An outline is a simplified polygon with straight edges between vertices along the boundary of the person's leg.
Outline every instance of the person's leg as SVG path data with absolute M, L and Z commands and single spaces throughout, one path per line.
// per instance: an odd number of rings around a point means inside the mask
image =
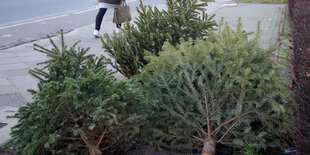
M 121 28 L 121 24 L 116 24 L 116 26 L 117 28 Z
M 100 29 L 103 18 L 107 10 L 107 8 L 100 8 L 97 14 L 96 19 L 95 30 L 99 31 Z
M 121 29 L 121 24 L 116 24 L 117 30 L 116 28 L 116 33 L 118 33 L 122 32 Z

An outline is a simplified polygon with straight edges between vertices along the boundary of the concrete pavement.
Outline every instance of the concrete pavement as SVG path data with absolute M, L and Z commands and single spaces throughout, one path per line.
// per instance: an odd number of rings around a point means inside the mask
M 12 119 L 2 119 L 3 116 L 11 115 L 17 108 L 32 100 L 32 96 L 27 91 L 27 89 L 36 89 L 37 81 L 28 74 L 29 69 L 33 69 L 37 63 L 44 61 L 47 58 L 42 54 L 33 50 L 33 43 L 28 43 L 19 46 L 0 51 L 0 116 L 1 116 L 0 122 L 9 124 L 1 128 L 0 129 L 0 145 L 9 139 L 9 134 L 8 127 L 16 124 L 16 120 Z M 237 5 L 222 5 L 225 4 L 232 4 L 232 1 L 228 0 L 218 0 L 215 2 L 209 4 L 207 13 L 215 13 L 216 15 L 215 19 L 218 20 L 223 16 L 230 25 L 235 26 L 238 18 L 241 17 L 244 25 L 245 30 L 255 31 L 258 21 L 262 22 L 261 26 L 262 32 L 262 40 L 261 42 L 263 47 L 268 47 L 270 44 L 275 43 L 277 36 L 277 32 L 281 19 L 283 16 L 282 12 L 286 5 L 276 4 L 259 4 L 241 3 Z M 66 44 L 70 46 L 76 41 L 81 40 L 80 46 L 86 48 L 91 47 L 89 54 L 94 54 L 98 56 L 103 55 L 108 56 L 101 47 L 101 43 L 100 39 L 95 39 L 92 35 L 94 27 L 94 23 L 77 29 L 65 35 Z M 104 21 L 102 25 L 103 34 L 104 33 L 112 34 L 115 25 L 110 21 Z M 43 39 L 35 42 L 37 44 L 41 45 L 46 48 L 50 49 L 51 45 L 47 39 Z M 155 5 L 160 9 L 164 9 L 167 7 L 162 4 Z M 4 109 L 12 108 L 14 110 L 9 110 L 11 112 L 6 112 L 7 110 L 1 110 L 1 108 Z M 133 17 L 137 16 L 137 11 L 132 14 Z M 112 10 L 108 10 L 107 14 L 111 14 Z M 115 75 L 120 78 L 123 77 L 119 74 Z
M 223 7 L 213 13 L 217 14 L 216 15 L 215 19 L 218 20 L 223 16 L 226 23 L 227 21 L 230 26 L 235 27 L 237 24 L 238 18 L 241 17 L 244 29 L 245 30 L 251 32 L 256 32 L 257 28 L 257 24 L 260 20 L 261 24 L 261 34 L 260 43 L 263 48 L 267 48 L 271 45 L 277 42 L 278 37 L 280 32 L 279 31 L 282 24 L 281 20 L 283 19 L 286 5 L 284 4 L 269 4 L 249 3 L 240 3 L 236 6 L 231 6 Z
M 3 106 L 1 107 L 0 108 L 0 146 L 5 143 L 5 142 L 11 138 L 9 134 L 11 132 L 11 128 L 16 124 L 17 124 L 18 120 L 16 119 L 7 119 L 7 116 L 10 115 L 14 115 L 18 110 L 18 108 L 17 107 L 13 107 L 7 106 L 9 107 Z M 2 126 L 1 123 L 4 123 Z

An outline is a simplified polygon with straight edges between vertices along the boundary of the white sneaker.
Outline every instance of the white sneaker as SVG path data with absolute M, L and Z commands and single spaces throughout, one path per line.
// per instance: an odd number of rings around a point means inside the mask
M 100 36 L 100 34 L 98 30 L 94 30 L 94 36 L 95 38 L 99 38 Z
M 122 32 L 121 28 L 116 28 L 116 33 L 122 33 Z

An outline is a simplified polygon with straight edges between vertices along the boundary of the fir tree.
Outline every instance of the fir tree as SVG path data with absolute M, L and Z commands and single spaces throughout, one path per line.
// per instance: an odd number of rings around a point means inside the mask
M 44 67 L 40 69 L 31 70 L 30 73 L 40 80 L 38 86 L 38 91 L 31 90 L 34 101 L 20 108 L 15 117 L 19 119 L 18 124 L 13 128 L 12 135 L 15 139 L 15 143 L 18 148 L 17 154 L 29 155 L 46 154 L 88 154 L 92 155 L 101 154 L 110 154 L 130 148 L 129 142 L 139 131 L 140 126 L 144 118 L 139 112 L 143 112 L 140 98 L 143 93 L 127 81 L 118 81 L 112 76 L 112 72 L 107 70 L 102 60 L 92 55 L 87 55 L 88 48 L 76 48 L 77 42 L 70 49 L 65 45 L 62 33 L 60 33 L 60 45 L 56 45 L 53 40 L 49 39 L 54 48 L 50 50 L 35 44 L 35 50 L 47 54 L 48 60 L 42 63 Z
M 148 62 L 144 57 L 147 55 L 158 55 L 158 52 L 162 50 L 163 43 L 167 41 L 172 44 L 175 45 L 179 44 L 181 39 L 187 40 L 191 38 L 194 39 L 202 39 L 209 35 L 210 31 L 215 25 L 215 21 L 212 20 L 213 16 L 209 17 L 205 12 L 207 4 L 206 2 L 199 2 L 196 0 L 167 0 L 167 10 L 159 10 L 158 8 L 149 6 L 148 7 L 143 5 L 142 1 L 140 1 L 140 5 L 137 9 L 139 15 L 137 17 L 134 25 L 127 23 L 123 29 L 124 35 L 118 35 L 114 34 L 114 36 L 105 35 L 106 40 L 102 40 L 105 51 L 109 53 L 115 62 L 110 61 L 110 64 L 126 77 L 130 77 L 139 73 L 141 70 Z
M 159 53 L 159 57 L 150 57 L 150 63 L 146 65 L 142 74 L 135 77 L 140 80 L 146 92 L 149 92 L 154 100 L 153 105 L 154 113 L 150 120 L 151 123 L 149 132 L 153 134 L 145 134 L 145 139 L 151 144 L 163 149 L 168 149 L 180 152 L 188 152 L 193 153 L 198 151 L 205 155 L 211 155 L 215 154 L 217 144 L 221 144 L 229 146 L 242 146 L 249 145 L 257 147 L 259 146 L 265 149 L 269 147 L 274 148 L 278 148 L 286 144 L 279 136 L 285 134 L 289 134 L 290 124 L 289 110 L 285 108 L 285 104 L 289 99 L 289 91 L 286 85 L 286 80 L 280 77 L 281 69 L 274 63 L 270 57 L 272 50 L 265 50 L 260 48 L 258 44 L 258 34 L 252 39 L 248 39 L 249 33 L 243 31 L 241 21 L 240 21 L 235 31 L 227 26 L 220 26 L 218 33 L 213 34 L 204 41 L 200 39 L 194 43 L 192 41 L 182 42 L 180 46 L 175 47 L 170 44 L 166 44 L 163 51 Z

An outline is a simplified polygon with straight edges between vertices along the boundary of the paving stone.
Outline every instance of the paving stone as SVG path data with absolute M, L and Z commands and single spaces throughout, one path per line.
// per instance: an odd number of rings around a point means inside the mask
M 0 86 L 3 85 L 10 85 L 10 82 L 5 78 L 0 78 Z
M 0 72 L 3 71 L 17 70 L 20 69 L 27 69 L 27 66 L 23 63 L 16 63 L 14 64 L 5 64 L 1 65 L 0 63 Z
M 5 126 L 0 127 L 0 146 L 7 142 L 7 141 L 11 139 L 10 132 L 11 132 L 11 128 L 17 124 L 18 120 L 14 118 L 7 118 L 7 116 L 11 116 L 15 114 L 18 110 L 18 108 L 17 107 L 5 106 L 0 107 L 0 122 L 1 124 L 5 124 Z
M 5 78 L 0 78 L 0 94 L 5 94 L 18 93 L 18 90 Z
M 18 89 L 11 85 L 0 85 L 0 94 L 7 94 L 18 93 L 19 92 Z M 0 99 L 1 101 L 1 97 Z
M 221 17 L 225 17 L 223 21 L 227 22 L 229 26 L 235 27 L 237 24 L 238 18 L 241 17 L 244 29 L 248 31 L 256 32 L 257 28 L 257 24 L 260 20 L 261 24 L 261 35 L 260 42 L 263 48 L 267 48 L 272 44 L 276 43 L 278 36 L 278 30 L 280 25 L 281 18 L 283 18 L 283 13 L 282 13 L 286 6 L 285 4 L 263 4 L 243 3 L 239 3 L 239 5 L 235 7 L 224 7 L 219 10 L 215 11 L 216 16 L 215 17 L 216 20 L 219 21 Z
M 19 63 L 21 62 L 20 58 L 16 57 L 9 57 L 1 58 L 0 56 L 0 65 L 7 65 Z
M 26 62 L 33 62 L 37 63 L 42 62 L 47 60 L 47 58 L 42 56 L 37 55 L 33 55 L 33 56 L 22 57 L 18 57 L 20 61 L 21 62 L 25 63 Z
M 20 69 L 14 69 L 10 70 L 0 71 L 0 78 L 7 78 L 15 76 L 25 76 L 29 75 L 29 69 L 27 65 L 25 63 L 26 68 Z M 0 66 L 1 68 L 1 64 Z
M 23 95 L 16 93 L 12 93 L 14 94 L 0 94 L 0 106 L 11 106 L 18 107 L 26 104 L 26 100 L 21 96 Z
M 25 62 L 25 65 L 30 69 L 39 68 L 43 67 L 40 65 L 38 66 L 37 64 L 40 62 Z
M 17 56 L 13 53 L 4 52 L 0 52 L 0 58 L 6 58 L 15 57 Z
M 14 55 L 18 56 L 16 57 L 21 57 L 34 56 L 34 55 L 37 56 L 45 56 L 45 55 L 39 52 L 37 52 L 33 50 L 25 52 L 14 52 Z
M 32 100 L 32 96 L 28 91 L 28 89 L 37 89 L 37 86 L 38 80 L 37 80 L 33 77 L 29 75 L 25 76 L 20 76 L 12 77 L 8 79 L 12 84 L 15 87 L 19 90 L 20 94 L 24 97 L 27 102 L 28 100 L 28 102 Z

